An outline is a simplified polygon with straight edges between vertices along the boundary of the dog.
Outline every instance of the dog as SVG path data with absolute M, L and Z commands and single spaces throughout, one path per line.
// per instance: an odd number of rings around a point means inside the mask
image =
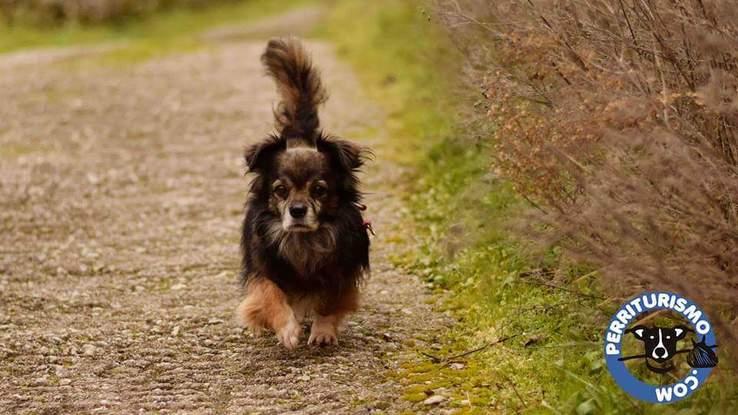
M 677 351 L 677 345 L 680 340 L 684 339 L 689 329 L 681 325 L 671 328 L 654 327 L 650 328 L 640 325 L 634 327 L 628 331 L 633 333 L 636 338 L 644 343 L 645 357 L 647 367 L 652 371 L 658 373 L 664 373 L 674 368 L 670 362 L 673 357 L 681 351 Z M 651 364 L 652 360 L 656 365 Z
M 362 215 L 363 205 L 357 174 L 371 153 L 362 146 L 325 134 L 320 127 L 318 107 L 327 100 L 327 94 L 309 56 L 298 39 L 291 38 L 270 40 L 261 59 L 268 75 L 275 81 L 281 101 L 274 111 L 276 132 L 245 150 L 246 168 L 254 177 L 248 192 L 241 239 L 242 259 L 241 281 L 246 295 L 236 312 L 242 324 L 257 332 L 270 329 L 287 349 L 298 347 L 304 317 L 313 317 L 308 344 L 322 346 L 338 344 L 338 328 L 346 316 L 358 309 L 360 284 L 369 272 L 369 234 Z

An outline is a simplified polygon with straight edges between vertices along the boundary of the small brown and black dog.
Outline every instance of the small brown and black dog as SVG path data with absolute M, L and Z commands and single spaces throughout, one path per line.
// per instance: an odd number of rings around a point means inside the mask
M 268 73 L 276 82 L 281 101 L 275 111 L 277 132 L 247 149 L 245 156 L 248 171 L 255 174 L 248 196 L 241 243 L 243 255 L 241 279 L 247 293 L 237 312 L 242 323 L 258 332 L 264 329 L 273 330 L 281 343 L 290 350 L 298 345 L 303 319 L 312 314 L 313 320 L 308 344 L 323 345 L 337 344 L 337 330 L 343 319 L 358 307 L 360 281 L 369 272 L 369 237 L 361 213 L 361 196 L 356 175 L 368 154 L 362 147 L 324 134 L 319 125 L 318 107 L 328 99 L 318 73 L 300 42 L 294 39 L 270 40 L 262 59 Z

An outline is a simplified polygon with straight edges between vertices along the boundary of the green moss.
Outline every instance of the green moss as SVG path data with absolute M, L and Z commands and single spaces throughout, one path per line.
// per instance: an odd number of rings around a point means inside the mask
M 421 392 L 408 392 L 403 395 L 403 399 L 404 399 L 410 402 L 416 403 L 421 402 L 427 398 L 428 396 L 425 394 Z

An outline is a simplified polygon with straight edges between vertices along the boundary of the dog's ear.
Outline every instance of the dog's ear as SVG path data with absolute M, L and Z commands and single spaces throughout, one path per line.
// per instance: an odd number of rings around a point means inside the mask
M 355 144 L 345 140 L 337 139 L 325 139 L 318 142 L 319 150 L 330 153 L 341 168 L 348 172 L 352 172 L 357 171 L 372 154 L 370 150 L 364 147 Z
M 680 340 L 684 338 L 690 329 L 682 325 L 679 325 L 673 328 L 676 338 L 676 340 Z
M 644 340 L 644 334 L 647 328 L 645 326 L 639 325 L 627 330 L 630 332 L 632 332 L 635 337 L 639 340 Z
M 279 150 L 285 147 L 284 141 L 277 137 L 270 137 L 270 138 L 261 142 L 251 145 L 245 149 L 245 155 L 244 155 L 248 172 L 257 172 L 265 170 L 269 165 Z
M 339 140 L 337 144 L 342 165 L 349 171 L 354 171 L 358 169 L 362 166 L 369 155 L 369 151 L 362 147 L 347 141 Z

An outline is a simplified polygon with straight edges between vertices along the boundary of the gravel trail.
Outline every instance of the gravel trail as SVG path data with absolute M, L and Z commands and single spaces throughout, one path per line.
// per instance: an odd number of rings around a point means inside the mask
M 395 269 L 387 257 L 397 249 L 394 235 L 402 229 L 398 188 L 403 171 L 381 157 L 382 135 L 362 141 L 380 151 L 364 176 L 368 210 L 378 236 L 372 240 L 373 273 L 367 285 L 362 310 L 350 319 L 337 348 L 315 349 L 304 345 L 294 352 L 284 351 L 272 336 L 254 337 L 236 325 L 233 314 L 242 294 L 237 284 L 239 228 L 247 184 L 241 157 L 244 147 L 270 131 L 275 93 L 258 60 L 266 42 L 255 39 L 211 45 L 204 50 L 162 58 L 120 68 L 88 63 L 73 64 L 76 58 L 67 56 L 62 64 L 1 64 L 0 91 L 0 413 L 307 413 L 367 413 L 377 410 L 394 413 L 407 409 L 391 371 L 410 354 L 414 342 L 430 338 L 446 321 L 427 306 L 427 294 L 416 279 Z M 361 131 L 381 131 L 381 112 L 364 99 L 350 69 L 338 61 L 330 44 L 309 42 L 316 64 L 321 68 L 332 98 L 322 112 L 325 129 L 354 138 Z

